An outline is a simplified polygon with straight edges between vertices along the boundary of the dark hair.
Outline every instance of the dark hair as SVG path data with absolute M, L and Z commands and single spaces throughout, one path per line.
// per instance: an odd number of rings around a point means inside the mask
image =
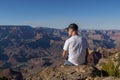
M 74 30 L 74 31 L 78 31 L 78 25 L 74 23 L 71 24 L 66 28 L 68 32 L 69 28 L 70 28 Z

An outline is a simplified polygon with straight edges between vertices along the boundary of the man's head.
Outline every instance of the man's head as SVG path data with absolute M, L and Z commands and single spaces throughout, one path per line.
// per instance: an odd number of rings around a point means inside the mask
M 74 23 L 71 24 L 66 28 L 69 35 L 71 36 L 75 34 L 79 34 L 77 33 L 78 31 L 78 25 Z

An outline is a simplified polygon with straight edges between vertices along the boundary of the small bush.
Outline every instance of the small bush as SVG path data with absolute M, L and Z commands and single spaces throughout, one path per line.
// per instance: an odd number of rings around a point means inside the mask
M 113 62 L 114 61 L 109 60 L 109 62 L 108 63 L 104 63 L 102 67 L 102 70 L 106 72 L 107 72 L 107 73 L 109 76 L 120 77 L 119 68 L 118 70 L 119 66 L 120 65 L 116 65 L 116 67 Z

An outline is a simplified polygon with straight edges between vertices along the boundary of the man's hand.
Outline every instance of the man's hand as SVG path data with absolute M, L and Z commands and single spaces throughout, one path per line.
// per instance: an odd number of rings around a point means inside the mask
M 67 51 L 65 50 L 63 50 L 62 56 L 65 60 L 66 59 L 67 53 Z

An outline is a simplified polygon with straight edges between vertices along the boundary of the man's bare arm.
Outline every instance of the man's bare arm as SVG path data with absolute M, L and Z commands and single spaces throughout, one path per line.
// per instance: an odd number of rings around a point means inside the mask
M 89 48 L 87 48 L 86 51 L 86 62 L 88 62 L 88 56 L 95 51 Z
M 65 50 L 63 50 L 62 56 L 65 60 L 67 56 L 67 51 Z
M 86 48 L 86 55 L 85 59 L 86 61 L 86 65 L 88 62 L 88 58 L 89 52 L 89 48 Z

